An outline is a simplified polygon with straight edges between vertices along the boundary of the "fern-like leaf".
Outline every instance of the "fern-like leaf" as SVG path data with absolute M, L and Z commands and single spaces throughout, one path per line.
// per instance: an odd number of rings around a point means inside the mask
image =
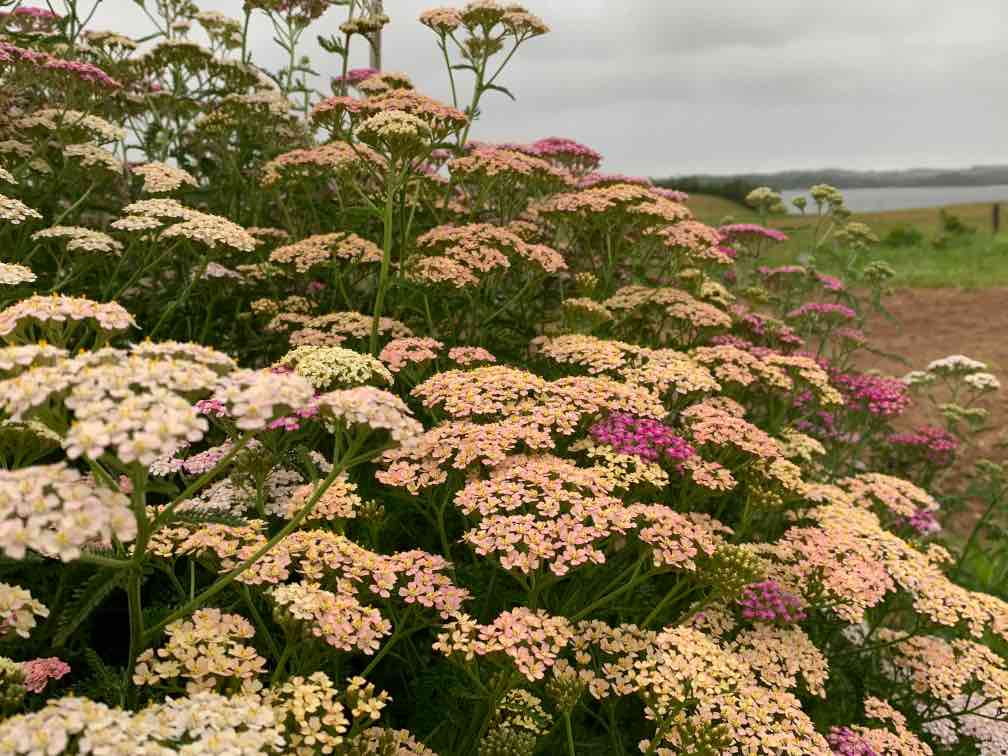
M 98 571 L 73 592 L 73 596 L 61 614 L 57 631 L 53 640 L 54 647 L 63 647 L 70 636 L 116 588 L 121 586 L 124 577 L 123 570 L 103 569 Z
M 210 524 L 218 524 L 236 527 L 248 525 L 248 521 L 242 517 L 226 512 L 205 509 L 201 510 L 187 510 L 173 513 L 167 524 L 174 524 L 178 523 L 195 525 Z
M 95 698 L 106 701 L 115 706 L 121 706 L 125 701 L 126 688 L 122 673 L 117 669 L 109 668 L 95 650 L 86 646 L 83 650 L 84 659 L 94 675 L 91 687 L 96 693 Z

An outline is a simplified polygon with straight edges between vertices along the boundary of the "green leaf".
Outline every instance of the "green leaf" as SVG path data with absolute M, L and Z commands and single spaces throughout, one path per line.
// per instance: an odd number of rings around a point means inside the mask
M 94 687 L 99 697 L 112 702 L 121 702 L 125 700 L 125 689 L 123 676 L 107 666 L 95 650 L 88 646 L 83 649 L 84 658 L 94 675 Z
M 343 43 L 333 35 L 327 38 L 320 35 L 318 35 L 317 40 L 322 49 L 332 54 L 343 55 L 345 51 Z
M 490 91 L 496 91 L 500 92 L 504 94 L 513 101 L 516 101 L 516 97 L 505 87 L 498 85 L 494 85 L 490 84 L 484 86 L 484 89 Z
M 73 592 L 73 596 L 59 617 L 58 629 L 52 642 L 55 647 L 62 647 L 70 637 L 91 614 L 114 590 L 122 585 L 125 571 L 113 569 L 100 569 Z
M 174 512 L 165 524 L 173 524 L 177 523 L 197 525 L 210 524 L 219 524 L 234 527 L 240 527 L 248 525 L 248 521 L 244 518 L 230 513 L 208 510 L 187 510 Z

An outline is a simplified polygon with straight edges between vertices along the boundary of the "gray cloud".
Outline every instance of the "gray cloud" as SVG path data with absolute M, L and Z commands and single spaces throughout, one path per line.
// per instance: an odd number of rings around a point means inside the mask
M 528 43 L 505 73 L 504 83 L 518 96 L 517 104 L 500 95 L 490 95 L 474 136 L 489 140 L 525 140 L 561 134 L 590 144 L 606 156 L 606 170 L 648 175 L 831 166 L 862 168 L 1008 163 L 1008 104 L 1004 74 L 1008 67 L 1008 27 L 1003 0 L 850 0 L 840 3 L 810 3 L 806 0 L 528 0 L 528 6 L 551 24 L 553 33 Z M 414 21 L 421 10 L 435 3 L 422 0 L 385 0 L 392 22 L 385 34 L 385 68 L 407 71 L 421 90 L 443 99 L 449 96 L 446 77 L 429 31 Z M 140 36 L 149 25 L 131 0 L 106 0 L 93 23 Z M 314 35 L 334 32 L 341 10 L 336 8 L 307 33 L 305 50 L 326 78 L 336 72 L 336 62 L 318 49 Z M 271 28 L 261 20 L 253 28 L 253 51 L 259 64 L 278 68 L 284 59 L 271 43 Z M 240 15 L 241 0 L 205 0 L 200 6 Z M 366 64 L 366 50 L 358 49 L 357 66 Z

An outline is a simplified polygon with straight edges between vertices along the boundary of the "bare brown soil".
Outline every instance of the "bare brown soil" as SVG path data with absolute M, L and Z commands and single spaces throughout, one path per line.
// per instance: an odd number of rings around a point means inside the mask
M 976 447 L 966 452 L 946 482 L 954 485 L 977 458 L 985 458 L 1000 462 L 1008 462 L 1008 448 L 998 446 L 997 442 L 1008 437 L 1008 301 L 1008 288 L 973 289 L 904 289 L 884 299 L 884 306 L 895 319 L 891 321 L 880 315 L 871 316 L 868 325 L 870 343 L 880 350 L 904 358 L 907 363 L 878 355 L 867 355 L 859 361 L 862 368 L 874 368 L 891 375 L 900 376 L 912 369 L 922 369 L 932 360 L 953 354 L 962 354 L 987 363 L 990 371 L 1000 378 L 1006 388 L 979 404 L 990 412 L 988 429 L 978 436 Z M 914 405 L 899 422 L 900 427 L 911 427 L 926 423 L 942 424 L 932 409 Z

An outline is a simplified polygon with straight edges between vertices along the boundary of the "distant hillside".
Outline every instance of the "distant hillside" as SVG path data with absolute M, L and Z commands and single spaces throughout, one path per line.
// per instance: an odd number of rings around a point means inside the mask
M 660 184 L 684 189 L 704 187 L 732 187 L 727 194 L 737 195 L 743 186 L 770 186 L 777 190 L 806 189 L 813 185 L 823 183 L 842 189 L 879 187 L 977 186 L 984 186 L 1008 184 L 1008 165 L 989 165 L 950 170 L 920 168 L 904 170 L 876 171 L 857 171 L 829 168 L 817 170 L 799 170 L 768 173 L 749 173 L 726 175 L 703 174 L 673 177 L 656 181 Z

